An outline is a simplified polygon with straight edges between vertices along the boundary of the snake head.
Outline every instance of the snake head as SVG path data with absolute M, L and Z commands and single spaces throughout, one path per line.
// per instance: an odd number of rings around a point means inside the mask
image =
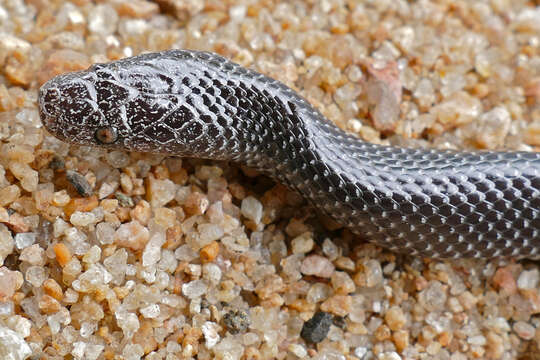
M 88 117 L 91 117 L 96 111 L 96 104 L 91 101 L 91 92 L 84 78 L 84 74 L 79 72 L 60 75 L 48 81 L 40 89 L 38 99 L 40 116 L 43 124 L 48 131 L 59 139 L 69 142 L 85 143 L 84 139 L 89 137 L 85 125 L 89 122 Z
M 121 85 L 104 72 L 100 73 L 99 69 L 103 66 L 97 64 L 85 71 L 74 72 L 59 75 L 45 83 L 40 89 L 38 99 L 40 116 L 43 124 L 48 131 L 56 137 L 67 142 L 80 145 L 99 145 L 122 148 L 124 146 L 122 138 L 130 133 L 125 121 L 125 114 L 121 114 L 122 106 L 132 98 L 136 96 L 133 89 Z
M 225 142 L 234 135 L 232 125 L 235 108 L 224 103 L 226 94 L 235 94 L 233 89 L 216 87 L 224 81 L 216 75 L 225 60 L 220 57 L 203 53 L 177 50 L 161 53 L 147 54 L 103 64 L 92 65 L 88 70 L 60 75 L 50 80 L 41 87 L 39 94 L 39 106 L 42 122 L 49 132 L 63 141 L 80 145 L 102 146 L 135 151 L 223 159 L 230 158 L 230 150 L 225 150 Z M 218 94 L 222 101 L 217 101 Z

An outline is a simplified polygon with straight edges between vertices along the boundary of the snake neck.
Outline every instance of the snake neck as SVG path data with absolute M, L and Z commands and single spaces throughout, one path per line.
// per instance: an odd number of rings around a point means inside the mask
M 376 145 L 366 143 L 351 135 L 347 134 L 331 123 L 317 110 L 312 107 L 306 100 L 281 83 L 258 75 L 265 81 L 249 83 L 240 79 L 234 93 L 240 95 L 235 115 L 234 126 L 236 132 L 227 145 L 228 152 L 221 154 L 223 159 L 241 163 L 257 170 L 281 182 L 302 195 L 311 202 L 319 202 L 329 204 L 328 212 L 333 218 L 339 217 L 342 223 L 351 223 L 351 215 L 341 216 L 335 212 L 335 204 L 345 202 L 352 189 L 353 180 L 363 175 L 363 171 L 370 162 L 369 153 Z M 360 148 L 364 149 L 363 156 L 353 153 Z

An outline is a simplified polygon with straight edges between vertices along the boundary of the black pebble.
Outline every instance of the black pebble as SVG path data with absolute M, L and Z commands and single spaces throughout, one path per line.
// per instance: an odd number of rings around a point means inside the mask
M 325 339 L 329 331 L 331 325 L 333 321 L 333 317 L 330 313 L 324 312 L 317 312 L 311 319 L 305 322 L 301 331 L 301 337 L 306 341 L 312 343 L 318 343 Z
M 71 170 L 66 170 L 66 176 L 67 180 L 71 183 L 79 194 L 84 197 L 89 197 L 92 195 L 93 191 L 91 186 L 88 182 L 84 176 L 75 171 Z

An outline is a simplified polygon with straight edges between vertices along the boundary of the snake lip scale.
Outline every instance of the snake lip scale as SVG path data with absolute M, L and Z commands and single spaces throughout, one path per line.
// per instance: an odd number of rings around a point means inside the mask
M 460 152 L 392 147 L 367 143 L 337 128 L 298 94 L 280 82 L 240 66 L 212 53 L 187 50 L 171 50 L 145 54 L 108 63 L 92 65 L 88 70 L 60 75 L 46 82 L 39 91 L 39 108 L 42 121 L 49 132 L 60 139 L 74 144 L 100 146 L 125 150 L 232 161 L 252 167 L 276 179 L 302 195 L 321 211 L 367 240 L 397 252 L 436 258 L 492 258 L 499 257 L 540 258 L 540 152 Z

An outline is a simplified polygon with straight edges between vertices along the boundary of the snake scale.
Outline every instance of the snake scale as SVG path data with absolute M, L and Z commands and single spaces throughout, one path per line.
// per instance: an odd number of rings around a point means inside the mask
M 127 150 L 231 161 L 252 167 L 297 191 L 318 209 L 365 239 L 397 252 L 436 258 L 492 258 L 497 257 L 540 258 L 540 152 L 461 152 L 381 146 L 365 142 L 337 128 L 303 98 L 282 83 L 229 61 L 213 53 L 185 50 L 171 50 L 145 54 L 103 64 L 95 64 L 87 70 L 59 75 L 43 85 L 39 93 L 40 116 L 47 130 L 60 139 L 74 144 L 98 146 Z

